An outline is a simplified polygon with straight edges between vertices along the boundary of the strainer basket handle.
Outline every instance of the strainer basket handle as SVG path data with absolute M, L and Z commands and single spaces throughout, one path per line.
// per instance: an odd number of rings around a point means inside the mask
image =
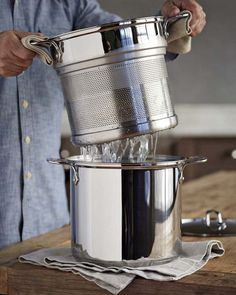
M 180 19 L 187 18 L 189 20 L 191 19 L 192 15 L 190 11 L 184 10 L 186 11 L 179 12 L 181 13 L 177 15 L 169 18 L 166 18 L 163 24 L 163 30 L 166 40 L 169 36 L 169 29 L 171 25 Z M 188 30 L 190 34 L 191 33 L 191 29 L 189 28 L 186 29 Z
M 191 157 L 187 157 L 184 163 L 184 167 L 191 164 L 194 164 L 207 162 L 207 158 L 203 156 L 189 156 Z
M 63 51 L 62 44 L 61 42 L 57 42 L 56 40 L 46 37 L 37 35 L 30 35 L 21 39 L 21 42 L 24 47 L 34 52 L 38 55 L 42 62 L 46 64 L 51 66 L 55 63 L 60 62 L 62 62 Z M 52 52 L 54 53 L 52 57 Z

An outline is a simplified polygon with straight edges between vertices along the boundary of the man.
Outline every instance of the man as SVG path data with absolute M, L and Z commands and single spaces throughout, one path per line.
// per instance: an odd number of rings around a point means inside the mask
M 0 182 L 0 248 L 5 246 L 35 236 L 62 226 L 69 222 L 66 198 L 65 194 L 63 169 L 47 163 L 46 159 L 52 157 L 59 157 L 60 139 L 60 123 L 64 102 L 60 82 L 53 68 L 47 67 L 40 62 L 31 51 L 24 48 L 19 40 L 32 32 L 41 33 L 47 36 L 53 36 L 76 29 L 119 20 L 118 16 L 102 10 L 96 0 L 60 0 L 56 1 L 40 0 L 1 0 L 0 5 L 0 126 L 1 133 L 0 140 L 1 151 L 0 156 L 1 173 Z M 163 15 L 169 17 L 178 14 L 181 10 L 188 9 L 193 13 L 191 25 L 193 37 L 201 32 L 205 24 L 205 15 L 200 5 L 195 0 L 176 0 L 174 1 L 165 1 L 162 10 Z

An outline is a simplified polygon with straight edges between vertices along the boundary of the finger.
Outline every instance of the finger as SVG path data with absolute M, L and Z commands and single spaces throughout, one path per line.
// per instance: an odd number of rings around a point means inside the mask
M 199 9 L 199 7 L 193 11 L 192 12 L 192 18 L 190 24 L 191 27 L 195 25 L 203 19 L 205 18 L 205 13 L 203 11 L 201 7 Z
M 12 63 L 12 61 L 10 60 L 6 60 L 6 63 L 5 63 L 1 65 L 1 69 L 4 71 L 8 70 L 13 71 L 22 71 L 26 70 L 26 67 L 24 66 L 20 66 L 16 64 Z
M 189 10 L 192 14 L 192 18 L 190 22 L 190 26 L 192 31 L 191 35 L 194 36 L 198 35 L 203 29 L 206 23 L 206 16 L 204 12 L 202 7 L 194 0 L 187 0 L 189 1 L 181 0 L 167 0 L 164 4 L 162 10 L 163 15 L 167 17 L 171 17 L 174 16 L 183 10 Z M 174 10 L 177 8 L 179 10 Z
M 195 23 L 194 22 L 191 26 L 192 33 L 190 34 L 193 36 L 199 35 L 197 34 L 201 33 L 204 28 L 206 24 L 206 14 L 203 12 L 201 16 L 201 17 L 198 18 Z
M 5 77 L 12 76 L 16 76 L 22 73 L 25 69 L 16 65 L 12 64 L 9 65 L 5 66 L 7 65 L 0 66 L 0 75 L 4 76 Z
M 9 71 L 7 71 L 3 73 L 0 71 L 0 76 L 5 77 L 12 77 L 20 75 L 22 72 L 20 73 L 13 72 L 8 70 Z
M 172 2 L 182 10 L 189 10 L 192 14 L 192 19 L 190 23 L 190 26 L 191 28 L 201 20 L 199 19 L 202 19 L 204 14 L 202 6 L 194 0 L 185 1 L 183 0 L 173 0 Z
M 172 0 L 173 4 L 177 6 L 181 10 L 187 9 L 191 11 L 195 11 L 197 9 L 202 9 L 201 5 L 195 0 Z
M 23 47 L 23 45 L 20 45 L 20 46 L 13 48 L 11 52 L 17 57 L 22 60 L 31 60 L 35 57 L 36 53 Z
M 192 31 L 191 36 L 195 37 L 196 36 L 201 33 L 204 28 L 206 24 L 206 20 L 204 19 L 201 20 L 196 24 L 192 27 Z
M 17 74 L 21 73 L 25 71 L 25 68 L 20 67 L 16 65 L 14 65 L 10 67 L 6 70 L 8 70 Z
M 162 9 L 162 15 L 166 17 L 171 17 L 175 16 L 180 13 L 180 9 L 172 2 L 174 1 L 166 1 L 163 6 Z
M 25 48 L 23 45 L 19 44 L 18 45 L 17 44 L 14 48 L 13 47 L 11 52 L 17 57 L 22 60 L 32 60 L 35 56 L 36 55 L 35 52 L 32 51 Z
M 8 57 L 11 58 L 13 61 L 14 59 L 14 64 L 15 64 L 21 67 L 27 68 L 32 64 L 33 60 L 32 58 L 28 59 L 22 59 L 16 55 L 15 55 L 14 51 L 11 51 L 10 54 L 12 54 Z
M 33 59 L 35 57 L 35 53 L 32 51 L 25 48 L 22 44 L 20 40 L 21 40 L 20 36 L 25 36 L 29 35 L 29 33 L 19 32 L 18 31 L 16 35 L 15 33 L 13 38 L 14 42 L 14 46 L 12 52 L 18 57 L 24 60 L 31 59 Z
M 21 75 L 24 71 L 12 71 L 8 70 L 4 75 L 4 77 L 13 77 Z

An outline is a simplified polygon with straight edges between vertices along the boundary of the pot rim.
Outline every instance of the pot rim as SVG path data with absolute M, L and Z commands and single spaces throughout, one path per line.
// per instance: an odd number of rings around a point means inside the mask
M 65 40 L 90 34 L 97 33 L 99 33 L 113 30 L 126 28 L 135 26 L 139 25 L 155 23 L 161 23 L 166 19 L 162 16 L 149 16 L 147 17 L 135 18 L 117 21 L 115 22 L 106 23 L 99 26 L 94 26 L 86 28 L 76 30 L 65 33 L 55 36 L 50 39 L 58 39 L 61 41 L 65 41 Z
M 149 162 L 148 158 L 147 161 L 138 163 L 126 162 L 115 163 L 105 162 L 101 162 L 101 160 L 88 161 L 84 161 L 83 156 L 75 155 L 77 156 L 72 156 L 65 159 L 48 159 L 48 162 L 55 164 L 69 165 L 73 167 L 105 169 L 110 169 L 133 170 L 154 170 L 166 168 L 173 168 L 177 167 L 179 168 L 183 168 L 187 165 L 197 163 L 203 163 L 207 161 L 207 158 L 202 156 L 182 157 L 184 156 L 160 155 L 156 156 L 156 161 L 153 161 L 153 157 Z
M 118 21 L 102 24 L 98 26 L 93 26 L 86 28 L 76 30 L 65 33 L 55 36 L 51 39 L 63 41 L 73 38 L 86 35 L 100 32 L 98 33 L 120 29 L 127 28 L 139 25 L 157 23 L 163 23 L 167 26 L 172 22 L 176 21 L 177 19 L 186 17 L 190 17 L 191 13 L 189 11 L 185 10 L 186 11 L 182 11 L 179 15 L 173 17 L 167 18 L 161 15 L 159 16 L 149 16 L 136 18 L 126 19 Z M 163 36 L 165 36 L 165 32 L 163 32 Z

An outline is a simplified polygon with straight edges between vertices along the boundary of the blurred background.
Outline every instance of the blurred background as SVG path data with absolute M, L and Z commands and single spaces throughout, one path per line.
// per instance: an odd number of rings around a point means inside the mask
M 168 63 L 169 84 L 171 95 L 171 99 L 179 119 L 179 124 L 175 129 L 162 132 L 159 142 L 159 153 L 188 156 L 189 155 L 202 155 L 208 157 L 208 163 L 187 168 L 185 174 L 185 179 L 189 180 L 215 171 L 236 169 L 236 37 L 235 33 L 236 29 L 235 13 L 236 9 L 236 1 L 232 0 L 223 1 L 219 0 L 203 0 L 198 1 L 203 7 L 207 15 L 207 26 L 201 35 L 193 39 L 191 53 L 180 56 L 173 62 Z M 99 0 L 102 7 L 125 18 L 131 18 L 155 15 L 161 8 L 163 1 L 157 0 L 119 0 L 115 1 L 105 0 Z M 70 131 L 66 116 L 64 113 L 62 128 L 62 157 L 78 153 L 72 146 L 70 142 Z

